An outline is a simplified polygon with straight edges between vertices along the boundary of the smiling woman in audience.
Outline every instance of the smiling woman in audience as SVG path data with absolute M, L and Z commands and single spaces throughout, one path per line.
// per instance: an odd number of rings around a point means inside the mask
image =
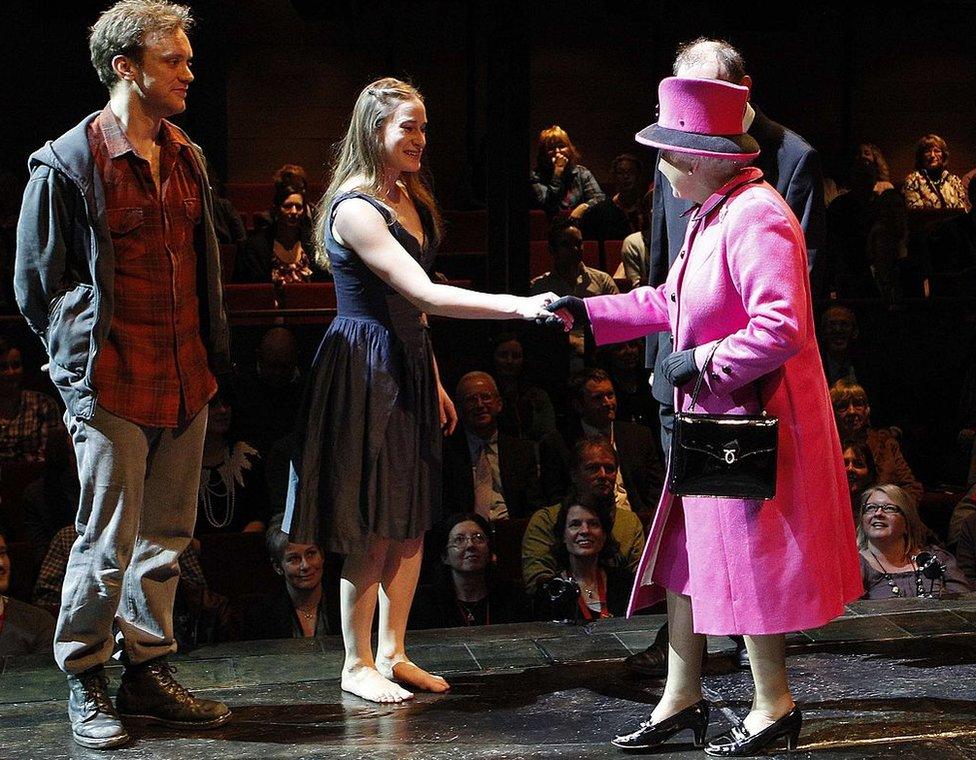
M 887 484 L 869 488 L 861 497 L 857 534 L 865 599 L 880 599 L 913 597 L 942 598 L 969 592 L 970 585 L 951 554 L 930 542 L 927 529 L 920 519 L 914 497 L 898 486 Z

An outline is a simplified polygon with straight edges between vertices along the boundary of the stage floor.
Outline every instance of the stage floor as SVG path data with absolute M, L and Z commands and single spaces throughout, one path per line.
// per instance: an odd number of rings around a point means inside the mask
M 662 617 L 606 620 L 586 627 L 545 623 L 412 633 L 412 656 L 418 664 L 447 676 L 454 687 L 445 695 L 421 695 L 400 706 L 376 706 L 340 692 L 336 677 L 342 654 L 338 639 L 234 643 L 200 649 L 174 658 L 181 683 L 232 705 L 235 719 L 221 729 L 186 736 L 167 729 L 133 726 L 134 744 L 108 754 L 77 747 L 71 740 L 66 716 L 64 675 L 36 658 L 7 658 L 0 676 L 0 760 L 27 758 L 210 759 L 399 758 L 519 760 L 523 758 L 624 758 L 606 740 L 645 718 L 660 692 L 661 681 L 633 679 L 625 673 L 620 658 L 647 645 Z M 912 757 L 951 760 L 976 759 L 976 598 L 945 602 L 906 600 L 855 603 L 844 618 L 822 629 L 790 636 L 788 662 L 794 694 L 805 715 L 800 750 L 789 757 L 835 759 Z M 717 734 L 749 709 L 751 679 L 722 655 L 733 645 L 726 639 L 710 639 L 706 693 L 716 704 L 709 734 Z M 654 755 L 660 758 L 705 758 L 690 746 L 690 733 Z M 112 669 L 113 692 L 119 670 Z

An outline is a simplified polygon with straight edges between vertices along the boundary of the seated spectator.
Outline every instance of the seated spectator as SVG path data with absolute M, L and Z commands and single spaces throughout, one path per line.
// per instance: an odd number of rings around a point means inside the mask
M 839 293 L 842 298 L 855 298 L 874 297 L 877 293 L 869 266 L 867 244 L 869 234 L 875 219 L 875 197 L 874 188 L 877 181 L 877 167 L 862 158 L 858 158 L 850 170 L 849 191 L 837 197 L 826 210 L 826 249 L 831 290 Z
M 234 378 L 235 424 L 242 438 L 255 447 L 262 456 L 266 456 L 274 443 L 292 433 L 301 403 L 304 383 L 299 367 L 297 342 L 293 333 L 285 327 L 273 327 L 264 333 L 256 350 L 254 365 L 244 369 Z
M 242 246 L 246 240 L 247 234 L 244 223 L 239 213 L 234 207 L 231 201 L 226 198 L 225 185 L 208 161 L 207 170 L 214 196 L 214 228 L 219 243 Z
M 575 218 L 585 213 L 589 207 L 604 200 L 605 195 L 591 172 L 579 163 L 579 153 L 564 130 L 555 125 L 541 131 L 539 136 L 536 167 L 530 177 L 530 201 L 533 208 L 543 209 L 550 216 L 562 212 L 570 213 Z
M 33 603 L 57 617 L 61 602 L 61 592 L 71 547 L 78 537 L 75 525 L 71 524 L 64 527 L 56 533 L 50 544 L 46 553 L 33 589 L 32 598 Z M 200 559 L 198 542 L 192 541 L 186 550 L 179 555 L 180 575 L 180 583 L 207 589 L 207 582 L 204 576 Z
M 867 244 L 868 261 L 877 291 L 886 300 L 899 300 L 903 294 L 903 279 L 907 279 L 912 269 L 909 260 L 909 233 L 906 208 L 903 196 L 897 190 L 889 189 L 880 193 L 875 200 L 875 220 L 869 232 Z
M 503 332 L 494 338 L 493 367 L 502 402 L 502 409 L 496 420 L 500 430 L 515 437 L 536 441 L 556 431 L 556 420 L 554 408 L 548 394 L 541 388 L 525 381 L 523 344 L 518 334 L 513 332 Z
M 959 502 L 955 506 L 951 515 L 947 532 L 947 543 L 949 547 L 955 546 L 961 539 L 961 533 L 964 525 L 971 515 L 976 514 L 976 483 L 970 483 L 969 489 Z
M 928 597 L 941 598 L 968 592 L 972 589 L 952 555 L 928 540 L 928 531 L 918 514 L 915 498 L 897 486 L 887 484 L 869 488 L 861 497 L 860 518 L 857 522 L 857 534 L 865 599 Z M 919 556 L 927 552 L 940 567 L 935 578 L 928 577 L 919 565 Z
M 324 273 L 314 267 L 314 239 L 313 226 L 304 188 L 279 182 L 276 186 L 270 213 L 271 222 L 266 228 L 257 230 L 248 238 L 235 271 L 235 279 L 241 282 L 271 282 L 277 285 L 323 279 Z
M 580 225 L 586 239 L 609 240 L 622 240 L 631 234 L 649 227 L 649 218 L 650 208 L 645 202 L 647 197 L 646 186 L 643 180 L 644 170 L 643 165 L 639 158 L 631 154 L 621 154 L 614 159 L 611 166 L 611 174 L 616 192 L 613 196 L 591 205 L 580 218 Z
M 613 386 L 617 403 L 616 419 L 620 421 L 632 422 L 652 428 L 656 428 L 658 417 L 658 405 L 649 391 L 649 380 L 651 371 L 645 367 L 645 357 L 644 338 L 604 346 L 597 354 L 597 360 L 601 367 L 605 369 Z
M 976 511 L 968 515 L 962 522 L 955 551 L 955 555 L 960 569 L 966 577 L 971 588 L 976 588 Z
M 535 447 L 531 442 L 513 437 L 499 430 L 497 420 L 502 408 L 502 401 L 494 380 L 486 372 L 472 372 L 463 376 L 457 386 L 456 395 L 461 422 L 454 434 L 445 440 L 443 455 L 443 503 L 454 512 L 475 512 L 490 521 L 526 516 L 544 504 Z
M 966 214 L 953 217 L 936 226 L 930 233 L 927 247 L 933 252 L 933 269 L 940 272 L 958 272 L 976 267 L 976 203 L 976 174 L 966 184 L 969 210 Z
M 870 449 L 877 468 L 878 482 L 894 484 L 904 489 L 917 500 L 921 497 L 923 490 L 922 484 L 916 479 L 902 453 L 899 442 L 889 428 L 870 428 L 871 408 L 865 391 L 859 384 L 841 379 L 829 388 L 837 426 L 841 440 L 865 442 Z
M 934 134 L 922 136 L 916 146 L 915 157 L 915 170 L 906 177 L 903 188 L 907 207 L 912 210 L 925 209 L 969 209 L 966 190 L 958 176 L 949 173 L 946 167 L 948 162 L 949 154 L 945 140 Z
M 30 463 L 43 462 L 48 438 L 51 434 L 62 434 L 61 412 L 55 400 L 45 394 L 22 389 L 24 373 L 21 348 L 8 338 L 0 336 L 0 462 L 13 460 Z
M 632 288 L 648 284 L 649 272 L 649 229 L 632 233 L 625 237 L 621 249 L 621 266 L 623 270 L 623 276 Z
M 642 523 L 635 513 L 615 507 L 614 490 L 618 468 L 617 453 L 604 438 L 582 439 L 575 447 L 571 490 L 562 503 L 535 511 L 527 524 L 522 540 L 522 572 L 525 591 L 530 596 L 534 596 L 542 583 L 558 575 L 560 567 L 553 547 L 560 542 L 562 533 L 556 534 L 556 527 L 561 509 L 578 504 L 588 510 L 608 515 L 609 533 L 615 546 L 615 554 L 606 560 L 606 566 L 626 571 L 632 576 L 636 571 L 645 543 Z
M 822 313 L 820 321 L 820 341 L 821 355 L 828 386 L 842 379 L 852 382 L 859 382 L 854 365 L 854 350 L 859 334 L 856 316 L 850 308 L 837 304 L 832 304 Z
M 288 535 L 281 530 L 281 515 L 276 515 L 266 533 L 266 545 L 275 572 L 283 578 L 283 585 L 271 595 L 251 605 L 244 615 L 243 636 L 247 639 L 306 638 L 336 634 L 340 631 L 338 600 L 338 594 L 325 592 L 324 554 L 316 544 L 299 544 L 290 542 Z
M 858 147 L 857 156 L 858 158 L 874 166 L 877 179 L 873 188 L 874 193 L 879 195 L 885 191 L 895 189 L 890 180 L 890 171 L 887 163 L 880 149 L 874 144 L 863 143 Z
M 540 584 L 535 595 L 536 616 L 540 619 L 553 620 L 592 620 L 624 615 L 635 575 L 628 570 L 611 564 L 618 551 L 612 536 L 612 524 L 609 510 L 586 507 L 579 504 L 564 503 L 560 508 L 553 531 L 555 541 L 552 547 L 552 557 L 559 571 L 556 576 Z
M 615 490 L 616 506 L 624 510 L 647 511 L 655 509 L 664 483 L 663 459 L 657 438 L 648 427 L 618 419 L 616 391 L 607 373 L 603 369 L 595 368 L 582 371 L 571 379 L 570 396 L 575 415 L 568 422 L 563 434 L 565 445 L 562 450 L 565 473 L 570 469 L 569 452 L 584 437 L 604 436 L 617 453 L 620 465 L 616 475 Z
M 410 628 L 440 628 L 474 626 L 519 622 L 525 618 L 521 608 L 521 593 L 510 584 L 500 582 L 492 576 L 493 552 L 491 527 L 483 517 L 474 513 L 461 513 L 449 520 L 440 531 L 440 548 L 441 570 L 434 585 L 418 589 L 418 597 L 412 608 Z
M 852 509 L 856 514 L 860 499 L 864 491 L 878 483 L 877 469 L 870 448 L 865 442 L 853 441 L 844 441 L 842 445 L 843 458 L 848 481 L 851 498 Z
M 265 530 L 269 505 L 263 465 L 257 450 L 244 441 L 232 436 L 233 411 L 223 392 L 219 391 L 210 403 L 203 453 L 201 478 L 199 487 L 197 520 L 194 532 L 195 536 L 218 533 L 261 532 Z
M 572 295 L 582 298 L 597 295 L 617 294 L 619 290 L 610 275 L 585 265 L 582 260 L 583 242 L 582 232 L 577 222 L 570 219 L 556 219 L 550 227 L 548 234 L 548 244 L 553 263 L 553 269 L 533 279 L 530 285 L 530 293 L 537 294 L 551 291 L 560 296 Z
M 51 614 L 40 608 L 26 603 L 8 596 L 12 568 L 5 535 L 0 531 L 0 656 L 46 653 L 53 656 L 53 640 L 55 621 Z
M 43 471 L 41 477 L 24 488 L 21 501 L 23 510 L 25 531 L 33 549 L 38 563 L 42 560 L 53 537 L 65 526 L 73 524 L 79 504 L 80 492 L 74 449 L 67 431 L 62 429 L 61 434 L 48 437 Z

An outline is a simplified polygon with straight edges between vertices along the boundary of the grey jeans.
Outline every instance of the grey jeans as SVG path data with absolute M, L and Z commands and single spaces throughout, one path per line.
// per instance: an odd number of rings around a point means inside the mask
M 66 421 L 75 446 L 81 489 L 76 525 L 79 535 L 70 552 L 62 592 L 61 606 L 54 641 L 54 654 L 59 667 L 67 673 L 79 673 L 108 661 L 114 649 L 113 624 L 118 627 L 126 660 L 134 665 L 176 651 L 172 609 L 179 577 L 178 556 L 189 544 L 195 524 L 204 435 L 208 416 L 206 407 L 180 429 L 146 428 L 97 408 L 91 421 L 68 416 Z

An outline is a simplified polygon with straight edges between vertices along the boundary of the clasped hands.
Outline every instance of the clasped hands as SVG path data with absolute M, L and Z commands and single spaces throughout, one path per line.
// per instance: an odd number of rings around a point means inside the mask
M 548 316 L 536 318 L 538 323 L 553 326 L 559 326 L 568 333 L 576 327 L 590 327 L 590 320 L 583 299 L 573 296 L 563 296 L 546 305 L 545 309 L 549 312 Z M 673 387 L 681 387 L 698 377 L 699 371 L 694 358 L 694 347 L 673 352 L 662 361 L 661 370 L 663 375 Z

